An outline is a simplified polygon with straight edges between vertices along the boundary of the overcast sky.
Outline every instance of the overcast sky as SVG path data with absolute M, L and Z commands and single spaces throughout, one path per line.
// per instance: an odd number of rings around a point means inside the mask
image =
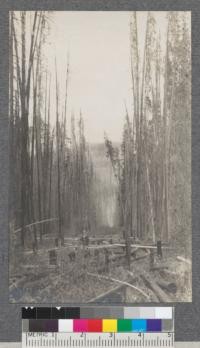
M 130 61 L 130 21 L 132 13 L 123 11 L 92 11 L 88 12 L 80 11 L 55 11 L 48 12 L 49 24 L 49 30 L 46 43 L 43 46 L 43 60 L 48 71 L 51 75 L 51 124 L 55 125 L 56 116 L 55 107 L 55 58 L 57 63 L 58 77 L 60 93 L 60 104 L 64 109 L 65 82 L 66 78 L 67 60 L 69 54 L 69 67 L 70 73 L 68 93 L 68 108 L 67 113 L 69 122 L 73 111 L 77 119 L 81 110 L 85 122 L 85 131 L 86 137 L 89 142 L 98 143 L 104 141 L 104 133 L 105 131 L 112 140 L 117 142 L 121 141 L 125 114 L 125 104 L 127 107 L 131 118 L 132 114 L 132 91 Z M 153 13 L 157 23 L 157 30 L 160 34 L 162 55 L 164 54 L 166 47 L 167 12 L 159 12 L 157 11 Z M 144 43 L 146 27 L 147 12 L 137 12 L 139 50 L 140 62 L 142 61 L 144 53 Z M 31 22 L 27 19 L 27 41 L 31 36 Z M 188 11 L 188 24 L 190 25 L 190 16 Z M 27 42 L 27 54 L 30 43 Z M 29 18 L 34 17 L 31 12 Z M 15 12 L 18 17 L 20 12 Z
M 70 57 L 70 73 L 68 105 L 68 115 L 69 119 L 72 111 L 78 116 L 80 109 L 81 109 L 85 122 L 85 131 L 88 142 L 103 142 L 104 130 L 113 141 L 121 141 L 125 110 L 125 102 L 130 113 L 132 106 L 130 63 L 130 22 L 131 12 L 76 12 L 54 12 L 51 14 L 50 29 L 48 40 L 48 44 L 45 50 L 47 65 L 53 76 L 55 76 L 55 56 L 57 61 L 59 82 L 61 94 L 64 94 L 66 66 L 68 52 Z M 139 45 L 141 56 L 143 55 L 143 50 L 147 12 L 138 12 L 138 29 Z M 166 12 L 156 12 L 155 15 L 161 35 L 162 47 L 164 50 L 166 39 Z M 51 115 L 52 123 L 56 122 L 54 110 Z M 54 96 L 52 96 L 52 104 L 54 101 Z

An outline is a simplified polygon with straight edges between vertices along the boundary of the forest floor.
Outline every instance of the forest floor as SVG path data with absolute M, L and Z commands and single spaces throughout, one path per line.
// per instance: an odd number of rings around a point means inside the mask
M 50 248 L 50 250 L 56 250 L 57 257 L 54 265 L 49 264 L 49 250 L 42 248 L 35 253 L 30 250 L 22 252 L 15 253 L 15 259 L 10 264 L 10 302 L 37 303 L 43 302 L 58 303 L 96 302 L 103 303 L 142 302 L 186 302 L 192 300 L 191 287 L 191 263 L 181 253 L 177 254 L 174 249 L 163 249 L 163 258 L 157 257 L 155 248 L 154 250 L 153 262 L 148 248 L 136 247 L 132 249 L 131 265 L 128 267 L 124 248 L 119 244 L 121 246 L 113 246 L 107 242 L 91 248 L 85 247 L 74 248 L 72 243 L 67 242 L 65 246 L 55 249 Z

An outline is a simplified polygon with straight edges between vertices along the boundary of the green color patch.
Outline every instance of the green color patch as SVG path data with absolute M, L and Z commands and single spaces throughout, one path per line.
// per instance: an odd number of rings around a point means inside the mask
M 119 319 L 117 322 L 117 331 L 120 332 L 131 332 L 132 330 L 132 320 L 126 319 Z

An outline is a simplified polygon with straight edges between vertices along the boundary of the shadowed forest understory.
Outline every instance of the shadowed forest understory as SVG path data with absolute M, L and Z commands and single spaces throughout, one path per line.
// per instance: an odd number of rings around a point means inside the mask
M 132 110 L 124 107 L 124 125 L 121 131 L 121 139 L 117 142 L 108 135 L 105 124 L 101 142 L 92 142 L 87 139 L 87 116 L 80 111 L 78 115 L 68 109 L 70 82 L 73 78 L 68 58 L 60 81 L 59 68 L 55 57 L 53 69 L 49 69 L 45 56 L 45 50 L 54 13 L 41 11 L 31 12 L 10 12 L 10 64 L 9 75 L 10 89 L 9 112 L 10 144 L 10 192 L 9 211 L 10 257 L 9 265 L 10 301 L 27 303 L 54 302 L 60 303 L 91 302 L 111 303 L 130 302 L 184 302 L 192 300 L 191 265 L 191 65 L 190 21 L 188 12 L 166 12 L 166 36 L 161 38 L 160 29 L 154 12 L 147 12 L 144 40 L 141 51 L 138 12 L 130 13 L 130 75 L 132 86 Z

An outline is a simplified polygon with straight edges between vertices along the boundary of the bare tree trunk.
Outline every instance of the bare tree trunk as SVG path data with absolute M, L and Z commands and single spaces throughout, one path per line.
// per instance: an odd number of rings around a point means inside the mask
M 40 127 L 38 120 L 37 111 L 37 81 L 34 81 L 33 85 L 34 85 L 33 104 L 34 125 L 36 138 L 36 151 L 37 171 L 37 183 L 38 203 L 38 213 L 39 221 L 43 220 L 42 219 L 42 215 L 41 196 L 41 181 L 40 183 L 41 173 L 40 162 L 41 154 L 39 142 L 40 141 L 39 136 L 40 133 L 38 128 Z M 40 226 L 39 225 L 40 243 L 42 240 L 42 227 Z
M 138 157 L 140 147 L 139 140 L 140 142 L 139 131 L 140 120 L 139 103 L 139 62 L 138 43 L 137 20 L 137 15 L 134 10 L 131 22 L 131 70 L 132 78 L 133 100 L 134 111 L 133 114 L 133 138 L 134 146 L 133 150 L 134 154 L 133 169 L 133 187 L 134 193 L 133 203 L 134 215 L 133 213 L 134 218 L 134 222 L 133 226 L 134 230 L 134 239 L 138 238 L 139 224 L 139 194 L 138 190 L 139 186 L 139 177 L 138 175 L 140 171 L 139 166 L 140 165 L 139 160 L 139 155 Z
M 16 198 L 15 181 L 16 169 L 14 165 L 15 162 L 16 164 L 16 159 L 15 152 L 16 154 L 15 141 L 15 136 L 16 128 L 15 130 L 14 109 L 14 86 L 13 82 L 14 78 L 14 69 L 13 44 L 13 24 L 14 26 L 13 19 L 13 12 L 10 12 L 10 23 L 9 44 L 9 127 L 10 149 L 10 159 L 9 163 L 10 167 L 10 178 L 11 192 L 13 192 L 12 196 L 10 194 L 10 213 L 12 213 L 14 209 L 13 205 L 14 201 Z M 10 219 L 13 220 L 13 216 L 10 216 Z
M 62 221 L 61 202 L 61 193 L 60 174 L 60 134 L 59 129 L 60 131 L 59 116 L 59 97 L 58 84 L 57 71 L 57 67 L 55 63 L 56 75 L 56 134 L 57 154 L 57 187 L 58 207 L 58 214 L 59 218 L 58 225 L 58 236 L 62 244 L 64 244 L 64 240 L 62 232 Z
M 168 21 L 167 36 L 167 41 L 166 39 L 167 44 L 165 62 L 164 91 L 163 113 L 163 118 L 164 118 L 163 122 L 164 138 L 164 169 L 163 167 L 164 173 L 164 188 L 163 192 L 164 200 L 164 213 L 165 233 L 165 237 L 168 242 L 169 236 L 169 223 L 168 221 L 169 217 L 168 200 L 169 196 L 168 191 L 168 179 L 169 181 L 168 175 L 169 177 L 168 168 L 169 165 L 168 160 L 168 135 L 170 131 L 171 126 L 167 128 L 167 97 L 166 92 L 167 94 L 168 75 L 167 71 L 168 57 L 168 47 L 169 41 L 168 43 L 169 37 L 169 23 Z
M 21 64 L 22 68 L 21 79 L 21 84 L 22 88 L 21 93 L 21 142 L 22 140 L 21 149 L 21 206 L 21 224 L 22 228 L 21 233 L 21 242 L 24 247 L 25 243 L 25 226 L 27 223 L 27 218 L 28 202 L 27 198 L 29 186 L 28 188 L 28 178 L 29 174 L 28 161 L 28 114 L 26 106 L 26 54 L 25 33 L 26 17 L 26 13 L 23 11 L 21 14 L 21 27 L 22 25 L 21 34 L 21 39 L 22 43 L 21 50 Z

